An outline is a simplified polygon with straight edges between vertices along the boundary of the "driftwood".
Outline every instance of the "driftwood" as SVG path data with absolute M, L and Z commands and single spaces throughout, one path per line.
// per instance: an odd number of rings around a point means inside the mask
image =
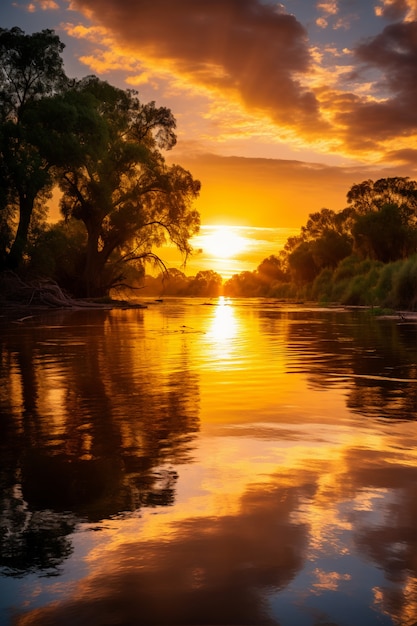
M 4 272 L 0 278 L 0 293 L 3 304 L 11 306 L 18 305 L 32 307 L 61 308 L 75 309 L 82 308 L 112 308 L 112 304 L 100 304 L 86 300 L 74 299 L 68 294 L 54 281 L 50 279 L 38 279 L 25 281 L 13 272 Z

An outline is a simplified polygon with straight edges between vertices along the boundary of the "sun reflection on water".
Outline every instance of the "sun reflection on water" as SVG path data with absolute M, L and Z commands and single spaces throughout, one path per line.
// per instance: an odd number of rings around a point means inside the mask
M 221 342 L 226 340 L 230 341 L 234 339 L 237 333 L 238 324 L 233 307 L 228 299 L 220 295 L 219 300 L 214 312 L 214 316 L 209 333 L 210 337 L 216 341 Z
M 205 362 L 209 369 L 224 372 L 228 370 L 230 371 L 239 367 L 239 362 L 241 358 L 239 337 L 241 336 L 241 318 L 237 314 L 231 300 L 221 296 L 213 309 L 213 313 L 207 328 L 205 344 L 202 353 Z

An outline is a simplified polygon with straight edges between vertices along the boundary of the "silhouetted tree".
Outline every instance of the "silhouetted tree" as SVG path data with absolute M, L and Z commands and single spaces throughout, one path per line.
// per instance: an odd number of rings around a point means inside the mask
M 417 229 L 408 224 L 402 210 L 395 204 L 385 204 L 376 212 L 370 212 L 358 216 L 353 227 L 353 233 L 356 251 L 367 257 L 376 259 L 386 263 L 407 257 L 417 251 Z
M 380 210 L 385 205 L 396 205 L 411 224 L 417 222 L 417 181 L 411 180 L 407 177 L 390 177 L 388 178 L 382 178 L 375 181 L 369 179 L 358 184 L 353 185 L 347 194 L 348 203 L 352 206 L 356 213 L 360 215 Z
M 234 275 L 228 280 L 227 280 L 224 286 L 224 294 L 228 296 L 237 297 L 257 297 L 262 296 L 263 290 L 263 286 L 255 272 L 245 271 Z
M 292 276 L 295 282 L 302 283 L 312 282 L 321 269 L 316 264 L 314 260 L 312 243 L 304 241 L 297 246 L 288 256 L 288 261 Z
M 257 275 L 261 283 L 265 284 L 267 286 L 271 285 L 275 282 L 282 281 L 282 282 L 287 280 L 287 276 L 283 268 L 283 264 L 281 259 L 274 255 L 270 255 L 269 257 L 265 259 L 258 265 L 257 270 Z
M 391 261 L 407 257 L 417 251 L 417 182 L 405 177 L 395 177 L 393 178 L 383 178 L 376 181 L 368 180 L 353 186 L 347 194 L 347 198 L 356 215 L 353 220 L 352 230 L 355 250 L 363 256 L 377 259 L 385 263 Z
M 197 273 L 196 276 L 190 279 L 187 288 L 187 295 L 198 296 L 206 296 L 215 297 L 219 295 L 222 283 L 222 277 L 217 273 L 212 270 L 205 270 Z
M 52 30 L 48 29 L 28 36 L 18 27 L 10 29 L 0 29 L 0 186 L 2 190 L 0 197 L 1 242 L 2 247 L 0 258 L 1 265 L 15 270 L 20 264 L 25 250 L 32 217 L 37 201 L 41 196 L 49 191 L 52 185 L 51 165 L 39 151 L 33 131 L 33 114 L 31 110 L 35 102 L 52 95 L 63 88 L 67 81 L 63 68 L 63 62 L 61 56 L 64 46 Z M 18 213 L 17 228 L 15 231 L 14 217 Z
M 190 173 L 177 165 L 167 166 L 160 150 L 170 150 L 176 143 L 175 121 L 170 110 L 156 107 L 154 102 L 142 105 L 134 92 L 121 90 L 95 77 L 88 77 L 80 81 L 59 100 L 59 106 L 68 108 L 72 111 L 63 134 L 74 146 L 65 163 L 61 163 L 59 181 L 63 193 L 61 208 L 65 217 L 81 221 L 87 230 L 87 239 L 83 259 L 83 269 L 78 286 L 78 296 L 101 296 L 107 294 L 110 288 L 124 282 L 124 265 L 129 262 L 141 266 L 146 261 L 161 262 L 154 250 L 168 241 L 172 242 L 186 257 L 191 251 L 189 240 L 199 229 L 199 213 L 192 208 L 192 202 L 199 193 L 200 183 L 192 178 Z M 61 134 L 61 130 L 51 127 L 51 133 Z

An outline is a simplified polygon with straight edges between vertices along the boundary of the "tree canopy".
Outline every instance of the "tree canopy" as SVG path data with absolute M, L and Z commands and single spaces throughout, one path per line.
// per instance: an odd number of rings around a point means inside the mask
M 169 109 L 156 107 L 154 102 L 142 105 L 134 92 L 121 90 L 93 77 L 87 77 L 61 97 L 60 105 L 74 108 L 70 128 L 63 131 L 67 138 L 70 132 L 74 146 L 69 159 L 58 168 L 58 182 L 63 193 L 61 207 L 65 219 L 75 219 L 84 223 L 87 233 L 79 291 L 80 295 L 97 296 L 108 293 L 109 289 L 124 281 L 124 265 L 128 262 L 141 265 L 146 260 L 160 261 L 153 249 L 169 240 L 186 256 L 192 251 L 188 240 L 199 228 L 199 214 L 192 207 L 193 200 L 198 196 L 200 185 L 189 172 L 177 165 L 167 166 L 161 150 L 170 150 L 175 144 L 175 119 Z
M 34 116 L 30 109 L 37 103 L 63 89 L 67 82 L 63 67 L 61 55 L 64 46 L 52 30 L 47 30 L 27 36 L 20 28 L 15 27 L 9 30 L 0 28 L 0 186 L 2 190 L 0 197 L 0 214 L 2 238 L 2 249 L 0 255 L 1 266 L 16 269 L 22 261 L 26 245 L 33 213 L 38 199 L 42 205 L 42 194 L 48 193 L 52 185 L 51 165 L 39 151 L 32 129 Z M 17 229 L 12 227 L 17 218 Z
M 79 251 L 69 286 L 81 296 L 105 296 L 112 287 L 124 281 L 126 263 L 134 263 L 141 272 L 146 260 L 164 265 L 154 249 L 167 242 L 174 244 L 186 258 L 191 251 L 189 240 L 199 227 L 199 215 L 192 205 L 200 190 L 200 183 L 179 165 L 167 165 L 163 153 L 176 145 L 176 123 L 171 111 L 152 102 L 143 105 L 134 91 L 119 89 L 93 76 L 71 81 L 64 75 L 61 54 L 64 46 L 52 31 L 46 30 L 30 36 L 16 28 L 10 30 L 0 29 L 0 85 L 1 89 L 0 110 L 0 226 L 1 262 L 3 268 L 17 269 L 22 262 L 37 204 L 45 207 L 45 199 L 55 185 L 62 189 L 61 210 L 66 221 L 77 220 L 85 226 L 85 239 Z

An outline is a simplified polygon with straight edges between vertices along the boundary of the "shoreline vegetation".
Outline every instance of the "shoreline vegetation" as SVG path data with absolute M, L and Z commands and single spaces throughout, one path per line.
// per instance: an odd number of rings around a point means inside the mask
M 14 323 L 22 323 L 45 311 L 75 311 L 80 310 L 147 309 L 150 304 L 161 304 L 165 302 L 163 298 L 142 302 L 135 301 L 131 299 L 116 299 L 111 297 L 101 298 L 73 298 L 62 290 L 56 282 L 45 279 L 37 279 L 25 282 L 17 274 L 11 273 L 1 275 L 0 282 L 1 292 L 0 301 L 2 312 L 1 318 L 11 314 Z M 380 319 L 394 319 L 401 323 L 417 323 L 417 311 L 405 310 L 394 310 L 371 304 L 343 304 L 339 302 L 320 302 L 316 300 L 301 300 L 294 298 L 282 298 L 271 296 L 248 296 L 264 299 L 269 301 L 274 300 L 279 307 L 293 306 L 332 310 L 338 309 L 345 310 L 360 310 Z M 194 298 L 200 296 L 175 296 L 177 297 Z M 218 298 L 220 294 L 208 296 L 212 298 Z

